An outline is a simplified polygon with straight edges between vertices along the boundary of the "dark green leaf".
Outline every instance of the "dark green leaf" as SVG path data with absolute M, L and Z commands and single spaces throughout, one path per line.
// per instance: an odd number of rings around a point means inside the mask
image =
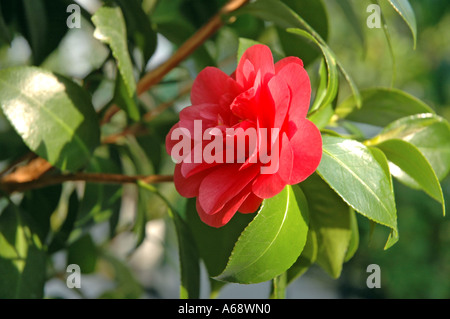
M 384 127 L 395 120 L 410 115 L 421 113 L 434 113 L 430 107 L 418 99 L 411 95 L 398 89 L 384 88 L 371 88 L 369 89 L 361 90 L 362 104 L 361 108 L 357 109 L 353 98 L 350 97 L 343 101 L 336 109 L 336 114 L 342 118 L 353 121 L 363 123 Z
M 74 227 L 78 212 L 79 204 L 79 199 L 75 190 L 71 195 L 68 202 L 68 206 L 66 218 L 61 226 L 56 232 L 53 237 L 51 242 L 48 247 L 48 253 L 51 254 L 65 247 L 67 242 Z
M 322 1 L 314 0 L 299 1 L 295 0 L 281 0 L 300 16 L 325 40 L 328 38 L 328 19 L 326 9 Z M 290 33 L 285 31 L 283 28 L 277 28 L 278 34 L 280 39 L 280 43 L 286 56 L 297 56 L 301 58 L 306 66 L 314 61 L 320 54 L 315 45 L 311 46 L 311 43 L 306 39 L 301 39 L 297 38 Z
M 358 212 L 371 220 L 388 227 L 392 230 L 391 235 L 386 245 L 386 249 L 393 245 L 398 239 L 397 222 L 395 200 L 391 184 L 390 177 L 369 150 L 362 144 L 354 140 L 350 140 L 338 137 L 327 136 L 323 136 L 323 156 L 317 171 L 324 180 L 341 196 L 343 200 Z
M 218 228 L 210 227 L 200 220 L 196 208 L 196 199 L 188 199 L 186 206 L 186 219 L 193 235 L 201 257 L 207 269 L 209 276 L 212 277 L 219 275 L 225 269 L 228 259 L 231 254 L 235 243 L 244 229 L 254 217 L 255 214 L 237 214 L 231 219 L 229 223 L 222 227 Z
M 317 174 L 313 174 L 300 185 L 307 199 L 310 212 L 310 229 L 314 232 L 317 242 L 317 256 L 315 262 L 323 268 L 328 274 L 334 278 L 339 278 L 345 258 L 348 250 L 351 237 L 351 216 L 349 207 Z
M 54 185 L 45 188 L 32 190 L 25 193 L 21 204 L 21 208 L 30 215 L 35 222 L 36 228 L 36 232 L 39 236 L 42 243 L 46 243 L 47 236 L 50 228 L 50 218 L 57 207 L 59 203 L 62 189 L 62 185 Z
M 99 143 L 99 127 L 97 117 L 89 96 L 83 89 L 73 82 L 63 77 L 35 67 L 22 67 L 7 68 L 0 71 L 0 105 L 5 115 L 30 149 L 62 170 L 75 171 L 87 163 L 93 150 Z
M 288 269 L 287 274 L 287 280 L 288 284 L 292 282 L 304 274 L 309 268 L 313 264 L 314 264 L 317 258 L 318 251 L 318 247 L 317 236 L 313 229 L 310 228 L 308 232 L 307 239 L 305 246 L 301 254 L 293 265 Z
M 46 255 L 39 237 L 34 231 L 34 226 L 28 216 L 11 203 L 0 214 L 0 299 L 6 299 L 17 298 L 19 299 L 42 298 L 44 293 L 44 286 L 46 278 Z
M 6 43 L 11 44 L 12 39 L 12 35 L 10 30 L 6 24 L 6 23 L 3 17 L 3 12 L 2 7 L 0 2 L 0 39 L 1 39 L 6 42 Z
M 308 227 L 308 215 L 306 202 L 303 194 L 297 186 L 288 186 L 287 185 L 283 191 L 274 197 L 265 200 L 257 215 L 242 233 L 235 245 L 225 269 L 216 279 L 230 282 L 247 283 L 256 283 L 269 280 L 281 274 L 291 267 L 302 251 L 306 242 Z
M 89 274 L 94 272 L 96 268 L 98 255 L 97 248 L 90 235 L 89 234 L 85 234 L 72 243 L 68 248 L 67 265 L 74 264 L 79 265 L 81 273 L 85 274 Z

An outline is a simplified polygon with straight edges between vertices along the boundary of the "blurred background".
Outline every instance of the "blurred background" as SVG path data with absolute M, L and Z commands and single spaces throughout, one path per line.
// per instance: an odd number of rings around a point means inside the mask
M 288 288 L 287 298 L 450 298 L 450 219 L 442 216 L 440 206 L 422 192 L 413 190 L 395 181 L 400 241 L 387 251 L 382 250 L 387 236 L 383 229 L 372 230 L 366 218 L 358 218 L 360 230 L 360 244 L 355 256 L 345 264 L 340 279 L 333 279 L 315 265 Z M 364 37 L 355 32 L 345 10 L 334 0 L 322 0 L 326 9 L 328 42 L 360 88 L 379 86 L 389 87 L 394 79 L 393 86 L 409 93 L 426 102 L 440 115 L 450 120 L 450 2 L 446 0 L 410 1 L 416 15 L 417 25 L 417 48 L 413 48 L 411 33 L 406 24 L 386 1 L 379 1 L 388 25 L 395 61 L 391 57 L 383 29 L 370 29 L 364 25 L 369 14 L 366 9 L 370 1 L 351 1 Z M 67 252 L 55 253 L 53 261 L 54 272 L 60 275 L 48 281 L 45 291 L 46 297 L 83 298 L 116 297 L 121 298 L 178 298 L 179 282 L 176 234 L 161 202 L 155 197 L 149 197 L 145 240 L 137 250 L 133 251 L 133 234 L 125 231 L 117 235 L 105 248 L 109 264 L 98 258 L 93 273 L 82 275 L 82 289 L 73 291 L 67 288 L 64 280 Z M 47 68 L 77 78 L 83 78 L 103 63 L 108 52 L 103 45 L 92 36 L 93 30 L 91 24 L 83 23 L 82 28 L 70 30 L 57 49 L 42 65 Z M 237 33 L 270 44 L 281 51 L 287 49 L 279 46 L 276 27 L 243 17 L 233 24 L 223 27 L 204 47 L 216 64 L 229 74 L 235 69 L 238 40 Z M 194 29 L 200 27 L 226 1 L 193 0 L 178 1 L 145 1 L 155 24 L 162 26 L 166 14 L 178 15 Z M 194 57 L 184 62 L 170 74 L 168 78 L 185 79 L 177 84 L 156 87 L 152 96 L 154 103 L 175 98 L 173 114 L 189 104 L 188 96 L 179 94 L 182 86 L 190 81 L 202 63 L 208 64 L 199 51 Z M 30 49 L 26 40 L 18 34 L 10 46 L 0 46 L 0 68 L 27 63 L 30 58 Z M 218 298 L 268 298 L 270 283 L 254 285 L 225 285 Z M 175 48 L 172 44 L 183 42 L 183 37 L 161 27 L 156 52 L 146 67 L 152 69 L 171 55 Z M 132 220 L 137 208 L 133 189 L 125 187 L 121 210 L 120 223 L 126 224 L 128 220 Z M 367 268 L 371 264 L 378 264 L 381 270 L 381 289 L 369 289 L 366 284 Z M 115 83 L 104 81 L 94 97 L 94 105 L 100 107 L 110 98 Z M 92 238 L 97 245 L 103 244 L 108 225 L 100 223 L 92 228 Z M 319 61 L 312 58 L 307 67 L 314 88 Z M 449 213 L 450 211 L 450 177 L 441 182 Z M 78 0 L 91 13 L 101 4 L 94 0 Z M 168 196 L 181 202 L 172 185 L 164 185 L 162 191 Z M 203 270 L 203 299 L 208 297 L 208 281 Z M 340 92 L 340 99 L 345 98 L 349 93 L 344 86 Z M 160 168 L 170 173 L 171 166 Z M 0 117 L 0 130 L 5 126 Z

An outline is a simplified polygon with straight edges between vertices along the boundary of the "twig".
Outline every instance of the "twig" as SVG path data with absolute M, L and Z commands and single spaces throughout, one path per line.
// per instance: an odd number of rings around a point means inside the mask
M 222 18 L 223 16 L 231 13 L 246 4 L 250 0 L 230 0 L 220 11 L 182 45 L 178 49 L 168 60 L 155 69 L 144 75 L 137 85 L 137 93 L 139 95 L 148 90 L 152 86 L 160 81 L 163 77 L 197 49 L 201 45 L 219 29 L 224 25 Z
M 139 181 L 150 184 L 156 183 L 169 182 L 173 181 L 173 175 L 140 175 L 132 176 L 117 174 L 93 173 L 87 173 L 81 172 L 77 173 L 45 176 L 35 180 L 25 182 L 11 181 L 3 181 L 0 185 L 0 189 L 8 193 L 21 192 L 27 191 L 27 190 L 39 188 L 71 181 L 83 181 L 89 183 L 123 184 L 137 183 Z

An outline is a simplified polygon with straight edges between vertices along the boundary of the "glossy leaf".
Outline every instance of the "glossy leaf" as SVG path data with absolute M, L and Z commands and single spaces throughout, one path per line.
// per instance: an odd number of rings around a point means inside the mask
M 108 7 L 104 6 L 97 10 L 92 19 L 92 20 L 96 27 L 94 34 L 96 38 L 110 46 L 112 53 L 116 60 L 118 68 L 127 89 L 129 97 L 133 97 L 136 90 L 136 81 L 133 72 L 133 67 L 128 49 L 126 25 L 121 9 L 118 7 Z
M 390 178 L 374 156 L 364 145 L 356 141 L 337 137 L 327 136 L 323 136 L 323 156 L 317 171 L 322 178 L 338 193 L 345 202 L 358 212 L 373 221 L 391 228 L 392 232 L 385 248 L 389 248 L 398 240 L 397 221 L 395 200 L 391 185 Z
M 442 190 L 438 179 L 433 169 L 427 160 L 422 154 L 414 145 L 399 139 L 390 139 L 376 145 L 378 148 L 382 150 L 390 162 L 390 170 L 392 175 L 408 186 L 421 189 L 437 201 L 442 204 L 444 214 L 445 216 L 445 204 Z
M 0 275 L 0 299 L 29 299 L 42 298 L 44 293 L 44 286 L 46 278 L 46 256 L 45 251 L 32 223 L 27 214 L 21 211 L 11 203 L 0 213 Z
M 395 10 L 403 19 L 406 23 L 410 29 L 412 33 L 414 44 L 414 48 L 416 47 L 417 35 L 417 27 L 416 23 L 415 14 L 408 0 L 388 0 L 389 2 Z
M 234 246 L 240 235 L 245 228 L 255 216 L 255 214 L 236 214 L 225 226 L 218 228 L 211 227 L 201 221 L 196 210 L 196 198 L 186 200 L 186 219 L 195 241 L 198 248 L 199 254 L 205 265 L 210 277 L 214 277 L 220 274 L 225 268 Z
M 6 117 L 30 149 L 54 165 L 62 170 L 75 171 L 85 165 L 91 156 L 92 151 L 99 143 L 99 129 L 97 117 L 89 96 L 83 89 L 73 82 L 63 77 L 35 67 L 15 67 L 6 69 L 0 71 L 0 105 Z
M 447 120 L 437 115 L 430 113 L 424 113 L 405 117 L 393 122 L 389 125 L 378 135 L 366 142 L 369 145 L 375 145 L 390 139 L 401 139 L 412 144 L 423 154 L 430 164 L 436 174 L 437 178 L 441 180 L 447 175 L 450 170 L 450 126 Z
M 317 242 L 317 257 L 315 262 L 323 268 L 328 274 L 334 278 L 339 278 L 342 268 L 349 246 L 352 234 L 351 223 L 351 214 L 349 206 L 316 174 L 314 174 L 300 184 L 307 198 L 310 212 L 310 228 L 315 234 Z
M 350 97 L 341 102 L 336 109 L 336 114 L 340 117 L 349 120 L 383 127 L 398 119 L 410 115 L 421 113 L 435 113 L 430 107 L 415 97 L 403 91 L 397 89 L 385 88 L 372 88 L 361 90 L 362 104 L 361 108 L 357 109 L 353 98 Z
M 235 245 L 225 269 L 216 279 L 229 282 L 248 283 L 256 283 L 269 280 L 281 274 L 291 267 L 302 251 L 306 242 L 308 227 L 308 215 L 303 194 L 297 186 L 287 186 L 283 191 L 274 197 L 265 200 L 257 215 L 242 233 Z

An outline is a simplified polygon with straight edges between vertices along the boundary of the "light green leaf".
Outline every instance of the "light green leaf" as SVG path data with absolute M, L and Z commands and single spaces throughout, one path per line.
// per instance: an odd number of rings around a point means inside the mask
M 261 44 L 261 43 L 252 39 L 240 38 L 239 39 L 239 43 L 237 55 L 237 62 L 238 64 L 240 60 L 245 51 L 252 46 L 257 44 Z
M 440 181 L 450 172 L 450 126 L 447 120 L 437 115 L 430 113 L 424 113 L 405 117 L 393 122 L 389 125 L 378 135 L 366 142 L 366 145 L 376 145 L 390 139 L 400 139 L 408 142 L 412 144 L 423 154 L 430 164 Z
M 110 46 L 113 55 L 116 59 L 119 71 L 127 88 L 128 93 L 130 97 L 133 97 L 136 91 L 136 81 L 133 72 L 133 66 L 129 54 L 127 40 L 127 34 L 125 22 L 121 9 L 118 7 L 108 7 L 104 6 L 97 10 L 92 19 L 92 20 L 96 27 L 94 34 L 96 38 Z
M 312 35 L 305 31 L 300 29 L 287 29 L 287 31 L 293 34 L 298 35 L 311 41 L 320 48 L 323 54 L 326 63 L 327 69 L 327 85 L 326 89 L 319 92 L 320 94 L 316 98 L 310 110 L 312 112 L 322 107 L 332 103 L 336 96 L 338 91 L 339 77 L 336 61 L 333 54 L 330 52 L 329 48 L 320 44 Z M 321 73 L 321 77 L 323 77 L 324 73 Z
M 412 33 L 414 44 L 414 48 L 416 47 L 417 37 L 417 27 L 416 23 L 415 14 L 408 0 L 388 0 L 389 2 L 395 10 L 403 19 L 406 23 L 410 29 Z
M 10 203 L 0 214 L 0 299 L 38 299 L 43 297 L 45 280 L 46 280 L 46 255 L 42 244 L 34 230 L 34 226 L 30 221 L 29 216 Z
M 100 134 L 97 116 L 87 93 L 75 83 L 61 76 L 56 75 L 48 71 L 34 67 L 26 67 L 22 66 L 0 70 L 0 105 L 3 112 L 23 140 L 31 150 L 39 155 L 61 170 L 75 171 L 85 165 L 91 156 L 93 150 L 99 143 Z
M 152 27 L 150 19 L 143 9 L 143 6 L 139 0 L 115 0 L 122 9 L 126 24 L 128 37 L 133 40 L 134 44 L 142 51 L 144 62 L 143 68 L 146 64 L 146 63 L 151 57 L 155 50 L 157 41 L 156 34 Z
M 385 88 L 372 88 L 361 90 L 362 103 L 362 107 L 358 110 L 352 97 L 345 99 L 336 109 L 336 114 L 340 117 L 349 120 L 383 127 L 400 118 L 410 115 L 421 113 L 435 113 L 430 107 L 415 97 L 407 93 L 397 89 Z
M 388 227 L 392 230 L 391 235 L 385 247 L 386 249 L 393 245 L 398 238 L 396 209 L 394 196 L 391 185 L 390 178 L 374 156 L 364 145 L 354 140 L 350 140 L 338 137 L 327 136 L 323 136 L 323 154 L 321 162 L 317 170 L 319 174 L 341 197 L 345 202 L 358 212 L 371 220 Z
M 399 139 L 390 139 L 376 145 L 376 147 L 382 150 L 390 162 L 390 170 L 392 175 L 408 186 L 415 188 L 420 188 L 437 201 L 442 204 L 444 216 L 445 214 L 445 204 L 442 190 L 438 179 L 433 169 L 427 160 L 422 154 L 414 145 Z
M 315 262 L 334 278 L 339 278 L 342 268 L 349 246 L 352 234 L 351 225 L 351 212 L 349 207 L 317 174 L 313 174 L 303 182 L 299 184 L 307 197 L 310 214 L 310 228 L 315 234 L 317 242 L 317 257 Z
M 242 283 L 257 283 L 272 279 L 286 271 L 295 262 L 302 251 L 306 242 L 308 229 L 308 217 L 304 197 L 300 189 L 296 186 L 287 185 L 283 191 L 274 197 L 265 200 L 258 214 L 242 233 L 235 245 L 225 269 L 216 279 L 224 281 Z

